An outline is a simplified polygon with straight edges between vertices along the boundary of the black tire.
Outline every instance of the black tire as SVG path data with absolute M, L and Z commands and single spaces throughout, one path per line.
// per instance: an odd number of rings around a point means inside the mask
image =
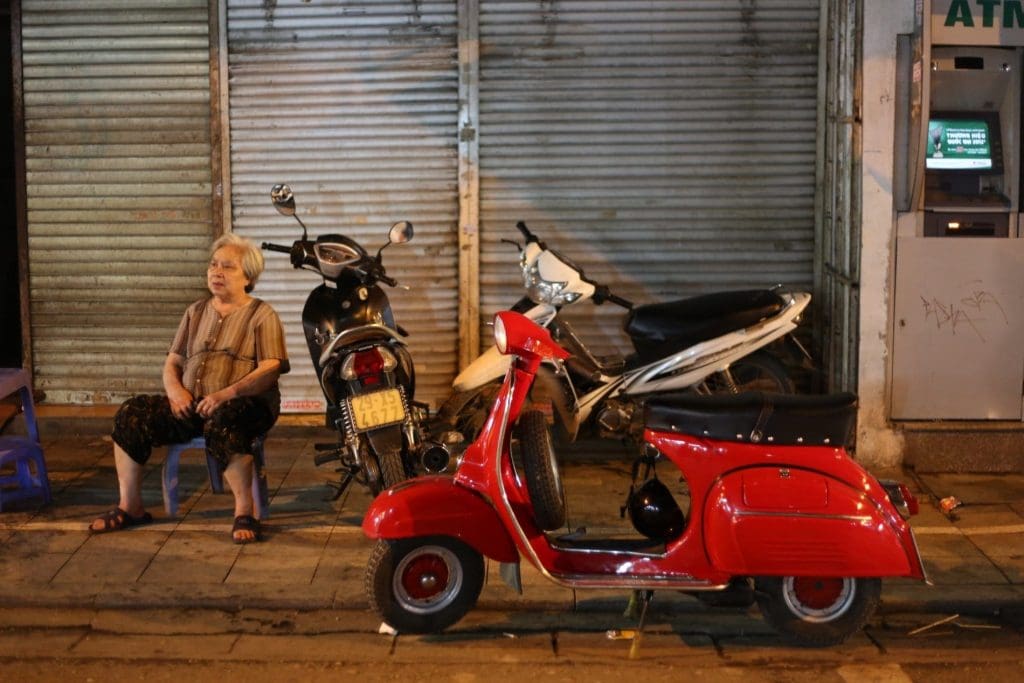
M 380 454 L 378 458 L 381 476 L 381 490 L 384 490 L 408 478 L 400 452 L 391 451 Z M 373 494 L 377 495 L 379 491 Z
M 472 548 L 455 538 L 444 536 L 430 536 L 388 541 L 378 539 L 367 565 L 365 587 L 371 608 L 388 624 L 401 633 L 438 633 L 459 620 L 475 605 L 482 588 L 484 577 L 483 557 Z
M 784 364 L 774 356 L 762 350 L 736 361 L 730 365 L 729 370 L 738 393 L 746 391 L 760 391 L 769 393 L 792 394 L 796 393 L 795 384 Z M 732 393 L 729 383 L 720 373 L 716 373 L 705 379 L 704 386 L 707 393 L 716 394 Z
M 556 453 L 545 416 L 541 411 L 532 410 L 523 412 L 518 421 L 517 430 L 525 480 L 533 504 L 535 520 L 539 528 L 545 531 L 554 530 L 564 526 L 566 518 L 566 505 L 558 468 Z
M 823 647 L 841 643 L 864 626 L 878 605 L 881 591 L 881 580 L 876 578 L 826 577 L 762 577 L 755 581 L 758 603 L 766 621 L 789 641 L 800 646 Z

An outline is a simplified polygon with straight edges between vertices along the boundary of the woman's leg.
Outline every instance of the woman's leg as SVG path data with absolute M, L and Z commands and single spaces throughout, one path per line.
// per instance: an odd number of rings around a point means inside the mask
M 114 459 L 118 478 L 119 494 L 118 508 L 132 518 L 141 518 L 145 515 L 145 511 L 141 495 L 141 486 L 143 470 L 143 466 L 135 461 L 118 445 L 114 444 Z M 90 529 L 94 531 L 105 531 L 107 526 L 107 521 L 103 516 L 91 522 Z
M 179 420 L 172 414 L 166 395 L 140 395 L 130 399 L 123 404 L 115 417 L 112 435 L 115 466 L 118 478 L 119 502 L 117 508 L 94 520 L 89 529 L 95 531 L 112 531 L 147 517 L 141 494 L 144 463 L 148 462 L 153 446 L 185 441 L 199 434 L 202 427 L 202 420 Z
M 256 517 L 257 510 L 252 497 L 252 485 L 254 474 L 254 458 L 250 451 L 254 438 L 263 435 L 273 426 L 276 416 L 262 399 L 255 397 L 242 397 L 225 402 L 214 411 L 204 428 L 208 451 L 218 461 L 235 498 L 235 517 Z M 248 542 L 257 539 L 256 529 L 241 529 L 236 522 L 232 537 L 237 542 Z
M 234 517 L 247 516 L 257 518 L 257 513 L 252 496 L 252 480 L 254 475 L 253 458 L 252 454 L 240 454 L 230 456 L 229 464 L 224 471 L 225 478 L 234 496 Z M 256 540 L 255 530 L 250 529 L 236 529 L 232 534 L 235 541 L 241 542 Z

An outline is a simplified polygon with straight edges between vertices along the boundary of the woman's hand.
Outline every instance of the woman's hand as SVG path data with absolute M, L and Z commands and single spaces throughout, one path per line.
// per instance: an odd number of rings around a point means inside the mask
M 180 386 L 175 388 L 170 389 L 167 393 L 168 398 L 172 412 L 177 418 L 182 419 L 187 418 L 192 412 L 193 395 L 183 387 Z
M 192 404 L 194 398 L 192 393 L 183 386 L 181 382 L 184 364 L 184 357 L 171 351 L 166 358 L 162 375 L 165 392 L 168 398 L 173 415 L 180 419 L 185 419 L 193 413 Z
M 220 405 L 235 397 L 234 392 L 228 387 L 212 394 L 203 397 L 196 406 L 196 412 L 204 418 L 208 418 Z

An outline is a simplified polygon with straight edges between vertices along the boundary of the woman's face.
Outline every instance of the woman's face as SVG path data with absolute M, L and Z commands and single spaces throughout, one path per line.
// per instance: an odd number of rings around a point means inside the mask
M 243 252 L 235 246 L 229 245 L 219 248 L 210 260 L 207 275 L 208 288 L 214 296 L 227 301 L 244 298 L 246 294 L 245 288 L 250 282 L 243 272 L 242 263 Z

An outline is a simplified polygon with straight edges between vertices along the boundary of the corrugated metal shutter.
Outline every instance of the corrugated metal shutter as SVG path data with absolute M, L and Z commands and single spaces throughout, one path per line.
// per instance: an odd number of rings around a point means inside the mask
M 35 381 L 50 402 L 107 403 L 141 391 L 160 391 L 163 360 L 185 305 L 204 291 L 204 265 L 211 234 L 211 168 L 209 88 L 209 14 L 206 0 L 85 0 L 64 2 L 23 0 L 22 7 L 31 316 Z
M 297 224 L 273 211 L 268 191 L 275 182 L 288 182 L 295 192 L 300 215 L 313 233 L 342 232 L 372 251 L 385 241 L 387 229 L 397 220 L 412 220 L 416 233 L 412 243 L 390 247 L 384 254 L 388 272 L 410 290 L 388 289 L 398 323 L 408 330 L 417 374 L 417 399 L 436 402 L 448 392 L 457 357 L 457 19 L 455 2 L 333 2 L 228 0 L 228 28 L 233 230 L 255 240 L 289 244 L 300 235 Z M 308 411 L 322 401 L 301 331 L 300 312 L 307 293 L 318 281 L 313 273 L 292 270 L 283 254 L 267 254 L 267 270 L 255 293 L 273 304 L 285 322 L 293 371 L 282 379 L 283 410 Z
M 547 242 L 579 263 L 588 275 L 638 303 L 659 301 L 723 289 L 785 285 L 810 288 L 813 276 L 814 211 L 819 0 L 743 0 L 631 2 L 627 0 L 484 1 L 480 4 L 481 316 L 487 322 L 495 310 L 509 306 L 522 292 L 514 249 L 500 243 L 501 238 L 518 238 L 514 223 L 522 218 Z M 621 332 L 622 309 L 579 307 L 570 315 L 582 337 L 604 353 L 629 344 Z

